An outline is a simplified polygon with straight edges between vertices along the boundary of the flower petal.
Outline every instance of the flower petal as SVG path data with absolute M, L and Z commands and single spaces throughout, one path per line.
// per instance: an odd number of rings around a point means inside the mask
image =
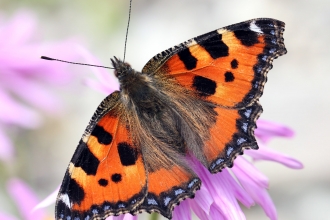
M 98 68 L 92 67 L 92 71 L 93 71 L 95 75 L 98 79 L 103 85 L 108 87 L 108 91 L 112 91 L 110 93 L 116 90 L 119 90 L 119 84 L 118 79 L 113 75 L 115 74 L 111 73 L 103 68 Z M 82 47 L 77 46 L 78 49 L 82 55 L 87 61 L 87 62 L 92 64 L 95 65 L 100 65 L 100 62 L 90 53 L 85 49 Z M 105 94 L 109 94 L 109 92 L 108 92 Z
M 272 220 L 276 220 L 277 218 L 277 213 L 276 208 L 273 202 L 266 189 L 263 189 L 258 186 L 255 184 L 250 182 L 250 184 L 248 183 L 242 183 L 242 184 L 247 191 L 248 192 L 249 192 L 252 197 L 256 202 L 258 204 L 261 206 L 267 216 Z
M 46 215 L 45 214 L 42 210 L 36 210 L 36 211 L 32 213 L 33 208 L 37 205 L 38 201 L 35 194 L 32 191 L 24 182 L 18 179 L 12 179 L 8 181 L 7 186 L 8 191 L 11 196 L 16 203 L 19 210 L 23 219 L 28 220 L 40 220 L 44 219 Z
M 271 138 L 278 137 L 293 137 L 294 135 L 294 131 L 291 129 L 283 125 L 278 123 L 272 122 L 265 120 L 260 120 L 260 118 L 257 122 L 257 129 L 255 130 L 255 134 L 262 142 L 267 143 Z
M 249 207 L 250 207 L 254 205 L 254 201 L 251 197 L 236 181 L 231 174 L 230 174 L 228 169 L 224 169 L 222 172 L 222 176 L 225 176 L 224 180 L 226 180 L 231 187 L 233 192 L 235 196 L 244 206 Z
M 43 200 L 34 207 L 32 211 L 33 212 L 39 209 L 47 207 L 55 203 L 59 190 L 60 187 L 58 187 L 58 188 Z
M 36 80 L 21 76 L 20 74 L 15 74 L 15 72 L 11 72 L 11 77 L 8 77 L 2 81 L 2 87 L 15 94 L 23 100 L 29 104 L 44 111 L 49 112 L 53 114 L 61 111 L 60 107 L 61 105 L 58 99 L 53 95 L 50 92 L 46 85 L 41 85 L 41 83 L 37 83 Z
M 138 216 L 136 215 L 134 216 L 128 213 L 124 215 L 123 220 L 137 220 L 138 218 Z
M 5 23 L 1 28 L 0 35 L 0 42 L 7 42 L 4 44 L 2 44 L 2 46 L 9 47 L 15 46 L 16 47 L 21 45 L 25 43 L 30 39 L 34 32 L 36 23 L 35 22 L 34 16 L 30 13 L 26 11 L 20 11 L 15 14 L 13 18 Z
M 128 213 L 126 214 L 125 214 L 117 216 L 111 216 L 105 219 L 108 220 L 137 220 L 138 218 L 138 216 L 134 216 Z
M 95 90 L 105 94 L 110 94 L 116 90 L 109 88 L 109 86 L 105 85 L 102 83 L 96 80 L 87 78 L 85 79 L 84 80 L 84 84 L 85 84 L 89 87 Z
M 14 124 L 27 128 L 34 128 L 38 127 L 41 123 L 41 119 L 39 115 L 33 110 L 15 101 L 8 96 L 5 92 L 0 89 L 0 103 L 2 103 L 2 107 L 0 109 L 0 121 L 7 124 Z
M 185 200 L 181 202 L 180 205 L 175 207 L 174 209 L 173 216 L 173 220 L 191 220 L 191 213 L 189 203 L 187 200 Z
M 241 175 L 245 176 L 253 181 L 258 185 L 261 187 L 266 188 L 268 188 L 269 184 L 269 181 L 267 177 L 256 168 L 253 164 L 248 161 L 243 157 L 237 157 L 234 162 L 234 167 L 231 169 L 235 174 L 237 178 L 237 175 Z
M 249 194 L 252 197 L 255 202 L 261 206 L 268 217 L 273 220 L 277 219 L 277 215 L 275 206 L 270 197 L 268 194 L 267 190 L 263 187 L 264 184 L 262 179 L 257 179 L 258 175 L 252 175 L 254 174 L 245 170 L 244 163 L 238 162 L 240 163 L 235 163 L 235 165 L 232 169 L 233 172 L 243 187 Z
M 0 159 L 4 161 L 9 161 L 13 158 L 14 154 L 14 148 L 11 141 L 5 133 L 4 129 L 0 126 Z
M 210 208 L 210 220 L 221 220 L 232 219 L 224 216 L 223 216 L 222 212 L 218 209 L 220 208 L 214 204 L 212 204 L 212 206 Z M 244 217 L 243 219 L 245 219 Z
M 209 220 L 209 215 L 208 217 L 209 212 L 208 210 L 208 213 L 205 213 L 205 211 L 203 211 L 199 205 L 199 203 L 198 205 L 194 199 L 192 199 L 187 201 L 189 201 L 189 204 L 191 208 L 200 220 Z
M 18 220 L 16 217 L 3 213 L 0 212 L 0 220 Z
M 259 150 L 255 151 L 251 150 L 252 151 L 245 151 L 246 154 L 250 156 L 255 160 L 265 160 L 277 162 L 282 164 L 290 168 L 295 169 L 301 169 L 303 168 L 303 164 L 299 161 L 289 156 L 276 151 L 261 144 L 258 145 L 260 146 Z
M 217 205 L 218 211 L 221 211 L 223 216 L 228 219 L 245 219 L 244 213 L 242 211 L 235 197 L 231 186 L 223 179 L 227 178 L 221 173 L 216 174 L 212 174 L 207 170 L 200 164 L 198 167 L 197 172 L 198 176 L 202 179 L 202 181 L 205 186 L 209 191 L 214 200 L 214 203 Z
M 202 183 L 200 190 L 197 191 L 195 195 L 195 198 L 193 199 L 196 203 L 200 209 L 202 209 L 205 213 L 209 214 L 211 203 L 212 205 L 213 201 L 212 197 L 206 187 Z

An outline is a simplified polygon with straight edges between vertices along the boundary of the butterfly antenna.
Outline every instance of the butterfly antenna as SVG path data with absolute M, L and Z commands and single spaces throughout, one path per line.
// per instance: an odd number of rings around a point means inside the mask
M 127 40 L 128 36 L 129 24 L 130 24 L 131 10 L 132 0 L 130 0 L 129 10 L 129 14 L 127 27 L 125 40 L 124 51 L 123 61 L 125 61 L 126 49 Z
M 41 56 L 41 59 L 53 61 L 56 61 L 63 62 L 72 64 L 83 65 L 97 67 L 105 68 L 110 69 L 115 69 L 113 68 L 104 66 L 96 65 L 81 63 L 67 61 L 58 59 L 51 58 L 46 56 Z

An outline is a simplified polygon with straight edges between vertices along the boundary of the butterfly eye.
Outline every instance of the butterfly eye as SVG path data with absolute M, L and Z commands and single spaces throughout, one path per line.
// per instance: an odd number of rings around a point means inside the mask
M 114 73 L 117 78 L 121 75 L 121 72 L 118 72 L 117 69 Z

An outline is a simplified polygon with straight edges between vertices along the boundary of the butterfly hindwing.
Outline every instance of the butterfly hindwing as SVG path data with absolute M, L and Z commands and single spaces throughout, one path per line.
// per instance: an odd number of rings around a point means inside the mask
M 263 88 L 267 79 L 266 74 L 272 67 L 272 63 L 273 59 L 286 53 L 282 37 L 284 29 L 284 23 L 273 19 L 261 18 L 263 19 L 254 19 L 222 28 L 194 38 L 172 48 L 168 49 L 152 58 L 145 66 L 142 71 L 146 73 L 153 73 L 169 75 L 175 78 L 180 84 L 189 89 L 194 91 L 202 98 L 217 104 L 219 106 L 239 108 L 249 105 L 258 99 L 262 94 Z
M 134 145 L 128 130 L 120 117 L 120 102 L 118 102 L 118 93 L 115 92 L 102 102 L 91 121 L 85 132 L 69 165 L 57 199 L 56 210 L 56 219 L 105 219 L 106 216 L 115 215 L 130 212 L 142 203 L 147 193 L 147 176 L 140 148 Z
M 199 178 L 192 172 L 178 165 L 174 165 L 171 169 L 167 169 L 163 168 L 153 171 L 148 171 L 148 192 L 147 196 L 142 204 L 139 208 L 140 212 L 144 210 L 148 212 L 157 212 L 170 219 L 172 218 L 172 211 L 175 206 L 181 201 L 187 198 L 190 198 L 194 196 L 196 190 L 200 189 L 201 182 Z
M 214 110 L 217 112 L 217 119 L 215 124 L 210 128 L 210 139 L 204 144 L 204 151 L 208 164 L 208 168 L 211 173 L 215 173 L 222 170 L 225 167 L 233 167 L 233 161 L 238 154 L 243 154 L 243 149 L 259 149 L 254 134 L 254 130 L 256 126 L 256 121 L 261 113 L 263 108 L 256 102 L 253 105 L 240 109 L 222 108 L 218 107 Z

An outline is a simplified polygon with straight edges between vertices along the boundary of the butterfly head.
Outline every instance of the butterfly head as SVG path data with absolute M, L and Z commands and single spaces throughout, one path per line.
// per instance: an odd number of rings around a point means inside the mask
M 113 67 L 115 70 L 115 76 L 120 80 L 131 72 L 134 71 L 128 63 L 126 63 L 115 57 L 112 59 L 110 59 L 112 63 Z

